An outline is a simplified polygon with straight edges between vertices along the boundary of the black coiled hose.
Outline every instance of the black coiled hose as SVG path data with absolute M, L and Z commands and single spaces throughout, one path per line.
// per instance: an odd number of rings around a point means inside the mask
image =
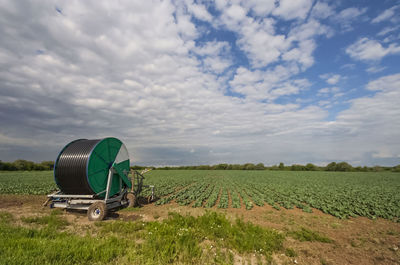
M 87 174 L 87 165 L 89 161 L 90 154 L 96 145 L 101 139 L 92 140 L 80 139 L 71 143 L 63 149 L 56 160 L 54 173 L 56 182 L 61 191 L 66 194 L 94 194 L 94 193 L 89 184 Z

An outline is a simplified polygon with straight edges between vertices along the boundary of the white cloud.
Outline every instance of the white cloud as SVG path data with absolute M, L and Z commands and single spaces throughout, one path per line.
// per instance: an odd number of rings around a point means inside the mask
M 23 146 L 27 146 L 32 147 L 30 146 L 37 147 L 41 145 L 46 143 L 44 142 L 40 143 L 35 141 L 31 141 L 30 139 L 26 138 L 18 138 L 10 136 L 5 136 L 7 135 L 0 134 L 0 144 L 3 145 L 10 145 Z
M 316 36 L 329 36 L 330 29 L 311 15 L 307 21 L 302 20 L 309 11 L 307 6 L 310 1 L 298 2 L 302 6 L 296 14 L 288 14 L 288 2 L 282 1 L 278 12 L 272 7 L 272 3 L 255 1 L 217 2 L 222 16 L 210 18 L 199 3 L 162 1 L 96 2 L 69 1 L 60 6 L 63 14 L 58 13 L 53 6 L 45 3 L 9 1 L 0 11 L 0 112 L 0 155 L 8 160 L 19 158 L 46 160 L 54 158 L 63 145 L 76 138 L 97 138 L 111 135 L 120 138 L 128 147 L 134 163 L 159 164 L 189 164 L 262 162 L 269 164 L 278 162 L 299 163 L 340 160 L 357 161 L 365 153 L 378 154 L 388 146 L 386 154 L 395 155 L 399 147 L 398 96 L 399 79 L 398 74 L 369 82 L 368 88 L 376 95 L 351 101 L 351 107 L 332 120 L 327 108 L 334 105 L 341 92 L 339 86 L 320 90 L 321 95 L 328 95 L 318 102 L 302 95 L 315 85 L 300 74 L 314 63 L 313 52 L 317 46 Z M 204 32 L 193 23 L 193 17 L 212 23 L 213 29 L 230 30 L 238 39 L 237 44 L 215 40 L 198 42 L 197 38 Z M 235 65 L 231 56 L 237 46 L 251 62 L 249 67 Z M 288 19 L 286 28 L 277 28 L 279 18 Z M 333 83 L 338 83 L 333 74 L 326 79 Z M 320 11 L 319 17 L 332 16 Z M 257 13 L 257 7 L 264 4 L 264 8 Z M 280 97 L 288 102 L 278 104 Z M 256 13 L 259 17 L 250 17 L 249 13 Z
M 270 99 L 274 99 L 281 96 L 285 96 L 290 95 L 297 94 L 302 90 L 303 90 L 307 89 L 310 85 L 310 83 L 305 79 L 299 79 L 297 80 L 293 80 L 289 82 L 286 82 L 282 84 L 276 88 L 270 91 Z
M 227 9 L 226 14 L 231 18 L 236 21 L 240 21 L 244 19 L 246 16 L 246 10 L 240 6 L 238 5 L 232 5 Z
M 382 71 L 386 69 L 386 67 L 382 66 L 372 66 L 366 69 L 366 71 L 370 73 L 377 73 Z
M 357 20 L 360 20 L 362 15 L 366 13 L 367 9 L 368 8 L 359 8 L 352 7 L 344 9 L 337 14 L 331 17 L 335 22 L 339 24 L 344 32 L 345 32 L 353 30 L 352 23 Z
M 187 0 L 186 3 L 187 6 L 190 13 L 192 13 L 197 19 L 202 20 L 209 22 L 213 21 L 212 20 L 212 17 L 210 13 L 209 13 L 204 5 L 193 3 L 193 0 Z
M 237 44 L 246 54 L 252 64 L 253 67 L 262 67 L 279 60 L 279 57 L 284 50 L 288 48 L 290 44 L 282 34 L 275 34 L 274 23 L 276 22 L 271 18 L 259 20 L 246 16 L 246 13 L 242 7 L 236 6 L 232 6 L 223 12 L 221 19 L 221 24 L 226 25 L 231 30 L 238 33 L 238 37 Z
M 396 54 L 400 53 L 400 46 L 396 44 L 391 44 L 386 48 L 380 44 L 377 40 L 373 40 L 366 38 L 362 38 L 346 48 L 346 53 L 350 55 L 353 59 L 360 60 L 366 60 L 364 61 L 373 60 L 377 60 L 381 59 L 386 56 L 392 54 Z
M 335 14 L 334 8 L 326 3 L 324 2 L 318 1 L 314 6 L 312 10 L 312 17 L 319 19 L 319 18 L 324 19 L 325 19 Z
M 356 65 L 352 63 L 347 63 L 349 64 L 345 64 L 340 67 L 342 69 L 348 69 L 352 70 L 355 69 Z
M 332 93 L 336 93 L 340 91 L 340 88 L 338 87 L 324 87 L 326 88 L 322 88 L 318 90 L 318 94 L 325 94 Z
M 331 36 L 332 33 L 330 28 L 320 23 L 314 19 L 309 19 L 309 21 L 303 24 L 293 27 L 288 34 L 288 41 L 292 43 L 298 43 L 297 47 L 293 47 L 293 48 L 287 51 L 282 54 L 282 59 L 286 61 L 293 61 L 297 63 L 301 66 L 302 70 L 304 70 L 310 67 L 314 64 L 314 59 L 312 54 L 316 47 L 316 42 L 315 44 L 314 38 L 319 35 Z
M 339 82 L 340 78 L 340 75 L 333 75 L 333 76 L 327 79 L 326 82 L 329 84 L 333 85 Z
M 330 37 L 333 32 L 331 28 L 318 22 L 314 17 L 304 22 L 297 21 L 291 22 L 290 26 L 282 32 L 277 33 L 276 22 L 280 17 L 289 20 L 305 18 L 310 10 L 312 2 L 308 0 L 292 2 L 286 0 L 274 3 L 273 5 L 273 1 L 255 1 L 244 1 L 218 2 L 217 6 L 222 13 L 215 26 L 225 28 L 237 34 L 237 45 L 245 54 L 249 60 L 252 68 L 260 68 L 268 66 L 281 60 L 296 64 L 304 70 L 312 66 L 314 62 L 313 53 L 316 47 L 315 38 L 319 35 Z M 278 17 L 276 18 L 269 16 L 270 12 Z M 256 9 L 260 6 L 265 7 L 261 11 Z M 250 16 L 254 14 L 258 15 L 259 17 Z
M 233 91 L 245 95 L 247 99 L 253 101 L 266 100 L 270 102 L 282 96 L 293 95 L 297 94 L 304 90 L 308 89 L 310 85 L 309 81 L 305 79 L 295 79 L 287 80 L 296 70 L 295 68 L 291 69 L 282 67 L 277 67 L 271 70 L 263 71 L 255 70 L 257 71 L 250 71 L 243 68 L 239 68 L 236 73 L 233 80 L 230 83 Z
M 326 26 L 313 19 L 310 19 L 309 21 L 296 27 L 293 27 L 289 33 L 289 38 L 293 38 L 298 41 L 311 39 L 312 38 L 319 35 L 324 35 L 328 37 L 332 34 L 329 27 Z
M 342 77 L 341 76 L 337 74 L 333 74 L 329 73 L 330 74 L 326 74 L 320 75 L 320 78 L 324 79 L 328 84 L 333 85 L 338 83 Z
M 328 87 L 323 88 L 318 90 L 318 94 L 328 94 L 330 92 L 330 88 Z
M 282 18 L 287 20 L 298 19 L 305 19 L 312 5 L 312 1 L 310 0 L 299 0 L 295 1 L 287 0 L 277 0 L 278 6 L 273 12 L 274 15 L 282 17 Z
M 228 42 L 224 41 L 209 41 L 203 44 L 204 45 L 194 47 L 193 50 L 195 53 L 201 56 L 213 56 L 211 57 L 217 56 L 225 52 L 228 53 L 230 52 L 230 46 Z
M 201 46 L 197 46 L 192 49 L 194 53 L 200 56 L 205 68 L 205 70 L 220 74 L 233 64 L 232 63 L 230 52 L 231 48 L 228 42 L 210 41 L 205 43 Z
M 344 128 L 348 128 L 349 137 L 341 146 L 347 145 L 350 141 L 354 141 L 350 146 L 362 145 L 361 150 L 372 153 L 379 152 L 383 149 L 390 153 L 398 155 L 400 148 L 399 136 L 400 128 L 400 122 L 398 118 L 400 114 L 400 106 L 398 100 L 400 97 L 400 74 L 388 75 L 368 83 L 367 89 L 378 92 L 374 96 L 355 99 L 351 101 L 351 108 L 340 113 L 335 122 Z
M 381 41 L 384 43 L 397 43 L 398 41 L 399 39 L 400 41 L 400 33 L 398 34 L 392 34 L 388 36 Z
M 13 25 L 20 30 L 8 31 L 0 29 L 3 37 L 0 42 L 0 63 L 1 97 L 2 139 L 29 139 L 33 142 L 51 142 L 53 156 L 67 142 L 76 138 L 95 138 L 113 135 L 121 139 L 126 143 L 135 162 L 159 163 L 166 157 L 170 163 L 186 163 L 184 157 L 159 156 L 161 152 L 150 152 L 160 148 L 164 150 L 196 150 L 196 155 L 209 144 L 219 152 L 227 146 L 237 151 L 249 144 L 254 144 L 267 135 L 283 135 L 298 127 L 298 123 L 311 124 L 326 114 L 317 107 L 304 107 L 294 104 L 256 103 L 257 91 L 250 93 L 246 99 L 224 96 L 224 86 L 219 76 L 203 68 L 203 62 L 217 72 L 221 72 L 228 64 L 220 60 L 230 48 L 227 43 L 214 41 L 197 47 L 194 42 L 199 33 L 185 10 L 175 7 L 169 1 L 159 2 L 131 2 L 129 7 L 114 3 L 106 8 L 99 1 L 94 11 L 92 5 L 81 2 L 70 2 L 62 7 L 64 16 L 40 3 L 21 9 L 15 9 L 18 15 L 12 17 L 2 14 L 0 21 L 2 25 Z M 260 83 L 255 89 L 263 92 L 263 85 L 274 84 L 261 94 L 272 99 L 286 95 L 291 95 L 308 88 L 309 82 L 303 79 L 288 79 L 299 71 L 296 66 L 286 65 L 266 71 L 237 70 L 240 76 L 234 78 L 238 88 L 245 87 L 246 78 Z M 260 25 L 246 21 L 250 33 L 251 27 L 268 32 L 272 29 L 267 19 Z M 24 14 L 35 8 L 46 13 Z M 10 160 L 18 154 L 7 154 Z M 26 158 L 35 160 L 40 158 L 32 156 Z M 36 48 L 43 51 L 39 54 L 35 53 Z M 233 156 L 232 161 L 242 159 Z M 36 22 L 27 24 L 26 19 Z M 203 163 L 219 162 L 207 160 Z M 33 38 L 30 32 L 37 33 Z M 23 23 L 27 28 L 19 27 Z M 155 157 L 149 158 L 149 152 Z M 82 18 L 81 13 L 88 14 Z
M 340 20 L 354 20 L 358 17 L 365 13 L 367 10 L 367 8 L 357 8 L 351 7 L 343 10 L 338 14 L 336 18 Z
M 318 102 L 318 105 L 325 108 L 329 108 L 333 106 L 332 105 L 331 101 L 327 100 L 322 100 Z
M 225 25 L 231 30 L 238 33 L 238 37 L 237 44 L 246 54 L 251 63 L 252 67 L 257 68 L 264 67 L 281 60 L 294 62 L 299 64 L 304 70 L 313 65 L 314 61 L 312 54 L 316 47 L 314 38 L 319 35 L 331 36 L 332 32 L 329 27 L 321 24 L 313 18 L 303 24 L 297 24 L 291 28 L 287 35 L 275 33 L 275 20 L 270 18 L 266 18 L 258 20 L 247 16 L 235 16 L 235 18 L 228 14 L 224 13 L 221 17 L 221 24 Z
M 399 9 L 400 6 L 394 6 L 388 9 L 387 9 L 380 14 L 371 21 L 373 23 L 378 23 L 387 20 L 391 18 L 396 14 L 396 10 Z
M 400 93 L 400 74 L 395 74 L 393 75 L 385 76 L 373 81 L 369 82 L 366 89 L 370 90 L 375 91 L 379 90 L 387 92 L 393 92 Z
M 387 158 L 400 157 L 400 155 L 393 152 L 387 148 L 378 148 L 380 149 L 375 152 L 373 152 L 372 156 L 375 158 Z
M 205 68 L 211 71 L 219 74 L 224 72 L 232 63 L 230 60 L 222 58 L 223 57 L 217 57 L 211 58 L 213 57 L 208 57 L 204 59 Z
M 251 60 L 254 67 L 262 67 L 279 60 L 279 57 L 284 49 L 288 46 L 285 40 L 285 36 L 281 35 L 273 35 L 257 29 L 254 32 L 252 28 L 248 28 L 247 27 L 248 31 L 244 31 L 244 37 L 238 41 L 239 46 L 243 48 L 248 54 L 249 59 Z
M 270 14 L 275 8 L 275 0 L 245 0 L 240 3 L 247 8 L 252 10 L 256 15 L 261 16 L 266 16 Z
M 315 42 L 312 40 L 305 40 L 300 43 L 299 47 L 294 48 L 290 50 L 282 55 L 282 59 L 285 61 L 290 61 L 301 64 L 303 70 L 307 69 L 308 68 L 313 65 L 314 61 L 312 54 L 316 46 Z
M 381 30 L 377 35 L 378 36 L 383 36 L 387 34 L 395 31 L 399 29 L 400 27 L 400 26 L 396 26 L 394 27 L 386 27 Z

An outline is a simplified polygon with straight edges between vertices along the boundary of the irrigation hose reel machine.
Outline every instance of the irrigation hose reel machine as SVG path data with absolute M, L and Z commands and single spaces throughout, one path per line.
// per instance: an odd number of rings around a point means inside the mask
M 98 221 L 104 219 L 109 211 L 118 209 L 125 206 L 136 206 L 138 199 L 143 187 L 150 187 L 152 192 L 147 201 L 154 200 L 154 186 L 143 185 L 144 174 L 147 170 L 140 173 L 137 171 L 131 171 L 128 151 L 124 144 L 119 140 L 110 136 L 109 138 L 91 140 L 85 139 L 79 139 L 71 142 L 64 147 L 59 154 L 55 162 L 54 171 L 54 178 L 59 190 L 47 196 L 48 198 L 44 205 L 50 204 L 50 208 L 59 208 L 81 210 L 86 210 L 88 219 L 92 221 Z M 133 177 L 128 176 L 131 173 Z

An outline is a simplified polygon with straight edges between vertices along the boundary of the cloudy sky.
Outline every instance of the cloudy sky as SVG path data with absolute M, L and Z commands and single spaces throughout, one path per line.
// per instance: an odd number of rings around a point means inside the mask
M 11 161 L 21 158 L 35 161 L 54 160 L 63 146 L 74 139 L 83 138 L 92 139 L 113 136 L 122 140 L 128 148 L 133 164 L 172 165 L 260 162 L 271 165 L 281 162 L 288 164 L 312 162 L 321 165 L 334 161 L 346 161 L 354 165 L 400 165 L 400 1 L 391 0 L 373 1 L 266 0 L 196 1 L 191 0 L 147 1 L 26 1 L 0 0 L 0 161 Z

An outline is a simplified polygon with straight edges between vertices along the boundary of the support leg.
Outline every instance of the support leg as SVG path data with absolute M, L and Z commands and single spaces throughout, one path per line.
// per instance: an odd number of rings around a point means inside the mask
M 106 192 L 105 200 L 106 202 L 109 198 L 109 197 L 111 186 L 113 174 L 112 168 L 109 169 L 108 178 Z

